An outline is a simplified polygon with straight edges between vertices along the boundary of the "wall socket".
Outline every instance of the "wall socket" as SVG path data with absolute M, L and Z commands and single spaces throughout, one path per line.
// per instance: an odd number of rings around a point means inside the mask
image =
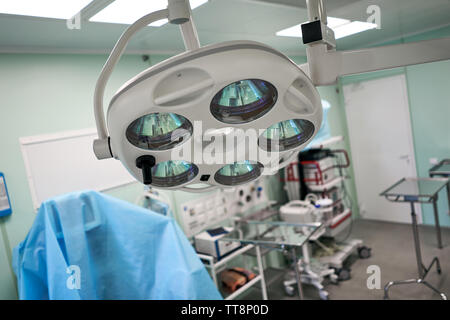
M 255 206 L 265 203 L 268 201 L 265 188 L 264 179 L 259 180 L 236 188 L 235 198 L 237 202 L 236 211 L 243 213 Z

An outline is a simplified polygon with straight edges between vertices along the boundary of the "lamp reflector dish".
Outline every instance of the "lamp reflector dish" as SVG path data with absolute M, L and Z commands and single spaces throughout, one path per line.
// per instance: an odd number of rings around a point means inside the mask
M 221 89 L 214 97 L 211 103 L 210 109 L 213 116 L 219 121 L 230 124 L 237 124 L 250 122 L 261 117 L 269 111 L 274 106 L 277 99 L 277 91 L 275 87 L 267 81 L 256 79 L 248 79 L 234 82 Z
M 245 160 L 247 161 L 237 162 L 232 164 L 226 165 L 216 172 L 215 177 L 214 177 L 217 182 L 224 185 L 231 186 L 243 184 L 253 180 L 257 178 L 261 175 L 261 171 L 262 165 L 258 163 Z
M 152 169 L 152 181 L 151 185 L 157 187 L 173 187 L 181 185 L 190 181 L 195 178 L 199 171 L 198 167 L 191 163 L 185 161 L 173 160 L 168 161 L 156 164 Z
M 126 131 L 127 138 L 130 143 L 139 148 L 149 150 L 168 150 L 185 141 L 192 135 L 193 127 L 190 121 L 183 116 L 172 113 L 152 113 L 141 117 L 132 122 L 128 127 Z
M 301 119 L 294 119 L 280 122 L 273 125 L 266 129 L 259 139 L 258 143 L 261 148 L 268 151 L 285 151 L 300 146 L 313 136 L 315 129 L 313 123 L 307 120 Z

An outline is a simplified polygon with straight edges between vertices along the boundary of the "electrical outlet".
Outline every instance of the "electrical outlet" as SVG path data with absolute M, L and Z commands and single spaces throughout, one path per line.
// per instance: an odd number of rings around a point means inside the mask
M 237 212 L 245 212 L 253 207 L 267 202 L 267 197 L 265 191 L 265 187 L 262 179 L 261 180 L 237 187 L 235 193 L 235 197 L 236 205 L 235 207 Z

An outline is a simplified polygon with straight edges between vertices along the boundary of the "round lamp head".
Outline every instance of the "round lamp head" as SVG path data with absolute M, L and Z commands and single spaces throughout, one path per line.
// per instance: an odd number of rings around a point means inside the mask
M 275 87 L 267 81 L 256 79 L 248 79 L 234 82 L 228 85 L 217 93 L 212 100 L 210 109 L 213 116 L 219 121 L 230 124 L 235 124 L 246 123 L 258 119 L 268 112 L 275 105 L 277 98 L 277 91 Z
M 282 167 L 313 139 L 319 128 L 322 120 L 322 110 L 320 96 L 311 81 L 296 64 L 280 52 L 260 43 L 248 41 L 234 41 L 207 46 L 183 53 L 149 68 L 130 80 L 115 94 L 108 109 L 107 124 L 110 137 L 110 150 L 114 157 L 120 160 L 136 180 L 148 182 L 151 186 L 168 189 L 178 189 L 199 184 L 226 187 L 247 183 Z

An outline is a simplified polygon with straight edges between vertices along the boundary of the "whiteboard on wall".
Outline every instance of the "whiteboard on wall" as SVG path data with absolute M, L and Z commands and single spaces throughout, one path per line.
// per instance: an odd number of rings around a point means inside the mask
M 122 165 L 120 161 L 113 159 L 98 160 L 94 155 L 92 146 L 93 140 L 97 138 L 96 129 L 84 129 L 84 130 L 65 132 L 53 134 L 19 138 L 34 208 L 38 209 L 41 203 L 49 198 L 69 192 L 89 189 L 103 191 L 135 182 L 135 180 Z

